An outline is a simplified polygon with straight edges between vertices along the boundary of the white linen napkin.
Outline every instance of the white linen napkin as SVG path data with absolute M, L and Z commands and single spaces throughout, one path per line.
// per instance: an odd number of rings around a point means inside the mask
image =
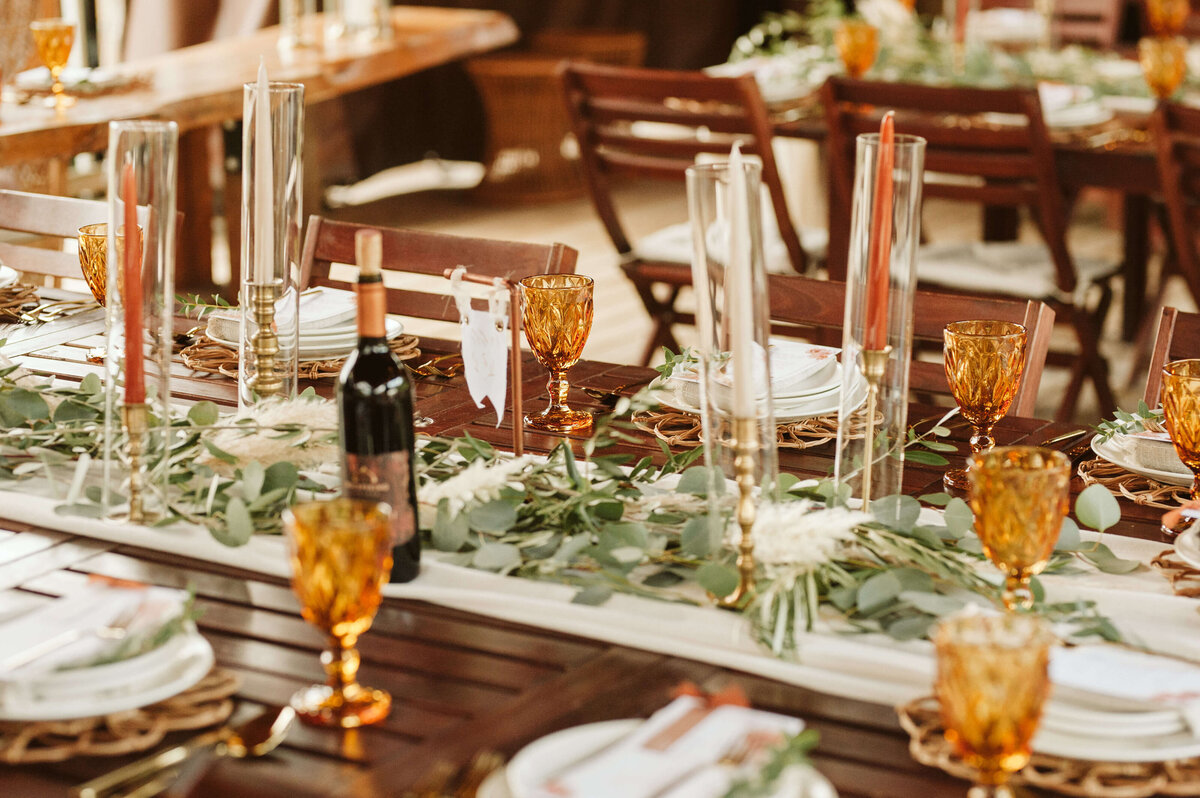
M 107 583 L 90 584 L 80 591 L 50 602 L 28 613 L 0 624 L 0 681 L 22 680 L 72 665 L 86 665 L 112 653 L 120 646 L 139 636 L 152 633 L 181 614 L 186 593 L 166 588 Z M 12 667 L 8 664 L 24 659 L 23 653 L 37 646 L 53 648 L 32 661 Z M 95 632 L 115 625 L 126 627 L 127 631 L 120 639 L 108 639 Z
M 356 310 L 356 299 L 353 291 L 323 287 L 318 287 L 302 293 L 299 300 L 300 336 L 302 341 L 309 334 L 329 333 L 343 330 L 353 333 Z M 240 338 L 241 313 L 239 308 L 234 307 L 227 310 L 216 311 L 208 315 L 207 334 L 214 339 L 236 341 Z M 290 307 L 281 300 L 280 310 L 285 312 Z
M 729 787 L 733 768 L 717 766 L 718 760 L 734 751 L 751 734 L 790 736 L 800 732 L 804 725 L 799 719 L 738 706 L 720 706 L 709 710 L 702 699 L 684 695 L 657 712 L 631 734 L 596 754 L 569 766 L 535 791 L 532 798 L 649 798 L 656 795 L 697 798 L 722 795 Z
M 1113 709 L 1143 710 L 1157 708 L 1174 708 L 1180 712 L 1193 735 L 1200 735 L 1200 667 L 1185 661 L 1107 645 L 1091 645 L 1072 648 L 1057 648 L 1052 653 L 1049 673 L 1057 691 L 1071 693 L 1061 697 L 1081 699 L 1089 704 L 1088 698 L 1112 705 Z

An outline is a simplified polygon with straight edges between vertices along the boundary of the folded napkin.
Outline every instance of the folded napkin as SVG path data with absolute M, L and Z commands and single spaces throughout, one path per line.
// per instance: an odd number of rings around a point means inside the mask
M 786 397 L 811 388 L 822 387 L 828 391 L 835 391 L 840 387 L 836 377 L 836 363 L 841 349 L 814 345 L 785 339 L 772 338 L 770 342 L 770 362 L 771 376 L 769 392 L 761 355 L 755 359 L 755 394 L 760 402 L 772 397 Z M 699 405 L 698 371 L 695 365 L 689 363 L 677 368 L 671 377 L 679 382 L 683 400 L 693 405 Z M 713 380 L 720 386 L 731 389 L 733 384 L 733 361 L 726 361 Z M 732 400 L 730 395 L 717 396 L 718 403 L 725 406 Z M 761 353 L 761 347 L 755 346 L 756 353 Z
M 704 698 L 681 696 L 640 725 L 634 732 L 597 753 L 571 765 L 534 791 L 532 798 L 648 798 L 659 795 L 672 798 L 708 798 L 723 795 L 736 772 L 732 766 L 718 764 L 719 760 L 750 742 L 779 739 L 799 733 L 804 725 L 799 719 L 739 706 L 728 705 L 712 707 Z
M 123 653 L 141 653 L 154 635 L 184 612 L 186 594 L 178 590 L 127 583 L 104 581 L 90 584 L 80 591 L 47 603 L 28 613 L 0 624 L 0 681 L 18 681 L 73 667 L 85 667 L 99 662 L 122 658 Z M 117 626 L 125 628 L 126 632 L 117 639 L 103 637 L 95 631 Z M 25 663 L 28 651 L 40 647 L 47 652 Z
M 304 339 L 306 334 L 335 332 L 344 330 L 353 331 L 356 312 L 356 298 L 352 291 L 323 287 L 302 292 L 299 301 L 300 339 Z M 237 307 L 212 313 L 208 317 L 207 333 L 210 337 L 218 340 L 237 341 L 240 336 L 241 313 Z M 280 310 L 285 311 L 288 307 L 281 303 Z M 280 323 L 284 323 L 286 319 L 280 318 Z
M 1135 433 L 1114 435 L 1110 443 L 1115 449 L 1142 468 L 1187 475 L 1193 472 L 1180 460 L 1168 433 L 1159 431 L 1144 431 Z
M 1087 645 L 1070 648 L 1058 648 L 1053 651 L 1050 666 L 1050 676 L 1057 694 L 1063 698 L 1103 704 L 1106 708 L 1131 711 L 1161 709 L 1178 709 L 1193 735 L 1200 736 L 1200 666 L 1187 661 L 1109 645 Z

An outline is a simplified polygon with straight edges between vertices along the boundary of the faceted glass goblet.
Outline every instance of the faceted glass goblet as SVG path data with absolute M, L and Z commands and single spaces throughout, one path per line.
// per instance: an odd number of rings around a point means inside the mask
M 1165 424 L 1177 454 L 1194 474 L 1191 495 L 1192 500 L 1200 500 L 1200 359 L 1189 359 L 1170 362 L 1164 366 L 1161 401 Z
M 1139 41 L 1138 51 L 1139 59 L 1145 80 L 1152 94 L 1159 99 L 1166 100 L 1174 94 L 1184 79 L 1187 70 L 1186 57 L 1189 43 L 1186 38 L 1178 36 L 1171 37 L 1144 37 Z
M 1001 616 L 964 616 L 941 622 L 934 635 L 937 658 L 936 692 L 940 704 L 945 736 L 967 764 L 977 771 L 976 784 L 968 794 L 972 798 L 1013 796 L 1006 781 L 1029 762 L 1032 743 L 1050 687 L 1048 675 L 1049 650 L 1054 637 L 1037 616 L 1008 613 Z
M 523 325 L 526 338 L 536 358 L 550 373 L 548 384 L 551 404 L 540 413 L 527 415 L 524 422 L 532 428 L 555 432 L 569 432 L 591 428 L 593 415 L 585 411 L 570 409 L 566 402 L 569 386 L 564 374 L 579 360 L 589 335 L 593 317 L 593 279 L 587 276 L 567 274 L 531 275 L 521 280 L 523 303 Z
M 394 538 L 390 507 L 384 503 L 348 498 L 297 504 L 282 514 L 289 539 L 293 589 L 301 602 L 303 618 L 329 636 L 329 647 L 320 657 L 328 677 L 327 684 L 302 688 L 291 698 L 291 704 L 303 721 L 314 725 L 350 728 L 379 722 L 388 715 L 392 700 L 387 692 L 359 685 L 357 678 L 360 659 L 356 646 L 359 637 L 370 628 L 391 570 Z
M 37 19 L 29 24 L 39 58 L 49 70 L 52 78 L 52 89 L 55 108 L 63 108 L 73 103 L 75 99 L 65 94 L 65 88 L 61 80 L 61 74 L 67 63 L 75 39 L 75 25 L 60 18 Z
M 983 320 L 954 322 L 946 326 L 944 333 L 944 367 L 948 383 L 963 416 L 972 426 L 973 432 L 970 442 L 972 453 L 978 454 L 992 448 L 995 442 L 991 435 L 994 426 L 1008 411 L 1020 385 L 1025 363 L 1026 332 L 1023 326 L 1009 322 Z M 965 468 L 947 470 L 943 481 L 947 487 L 964 490 L 968 487 Z
M 847 75 L 853 79 L 859 79 L 872 67 L 877 57 L 879 45 L 877 29 L 865 21 L 858 19 L 846 19 L 839 24 L 834 33 L 834 43 Z
M 1029 446 L 995 447 L 987 452 L 972 455 L 968 462 L 969 504 L 975 515 L 975 528 L 986 555 L 1005 576 L 1004 603 L 1008 609 L 1028 609 L 1034 602 L 1029 580 L 1044 569 L 1053 551 L 1068 507 L 1071 472 L 1070 461 L 1064 453 L 1049 449 Z

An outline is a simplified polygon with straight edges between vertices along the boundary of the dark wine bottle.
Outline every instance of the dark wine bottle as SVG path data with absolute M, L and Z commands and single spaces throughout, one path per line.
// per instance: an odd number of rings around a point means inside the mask
M 338 395 L 341 446 L 343 454 L 343 492 L 349 496 L 385 502 L 391 505 L 396 536 L 390 582 L 406 582 L 415 578 L 419 572 L 420 546 L 417 523 L 412 384 L 406 367 L 389 349 L 385 324 L 385 292 L 381 272 L 381 236 L 377 230 L 359 230 L 355 240 L 356 257 L 360 271 L 356 288 L 359 344 L 349 356 L 339 376 Z

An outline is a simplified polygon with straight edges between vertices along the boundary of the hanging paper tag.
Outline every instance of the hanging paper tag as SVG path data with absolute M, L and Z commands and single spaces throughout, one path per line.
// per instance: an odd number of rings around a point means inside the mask
M 496 427 L 500 425 L 507 395 L 508 355 L 508 337 L 505 326 L 496 324 L 491 314 L 487 311 L 469 308 L 463 328 L 462 345 L 462 354 L 467 385 L 471 396 L 478 407 L 483 407 L 483 397 L 490 398 L 497 415 Z

